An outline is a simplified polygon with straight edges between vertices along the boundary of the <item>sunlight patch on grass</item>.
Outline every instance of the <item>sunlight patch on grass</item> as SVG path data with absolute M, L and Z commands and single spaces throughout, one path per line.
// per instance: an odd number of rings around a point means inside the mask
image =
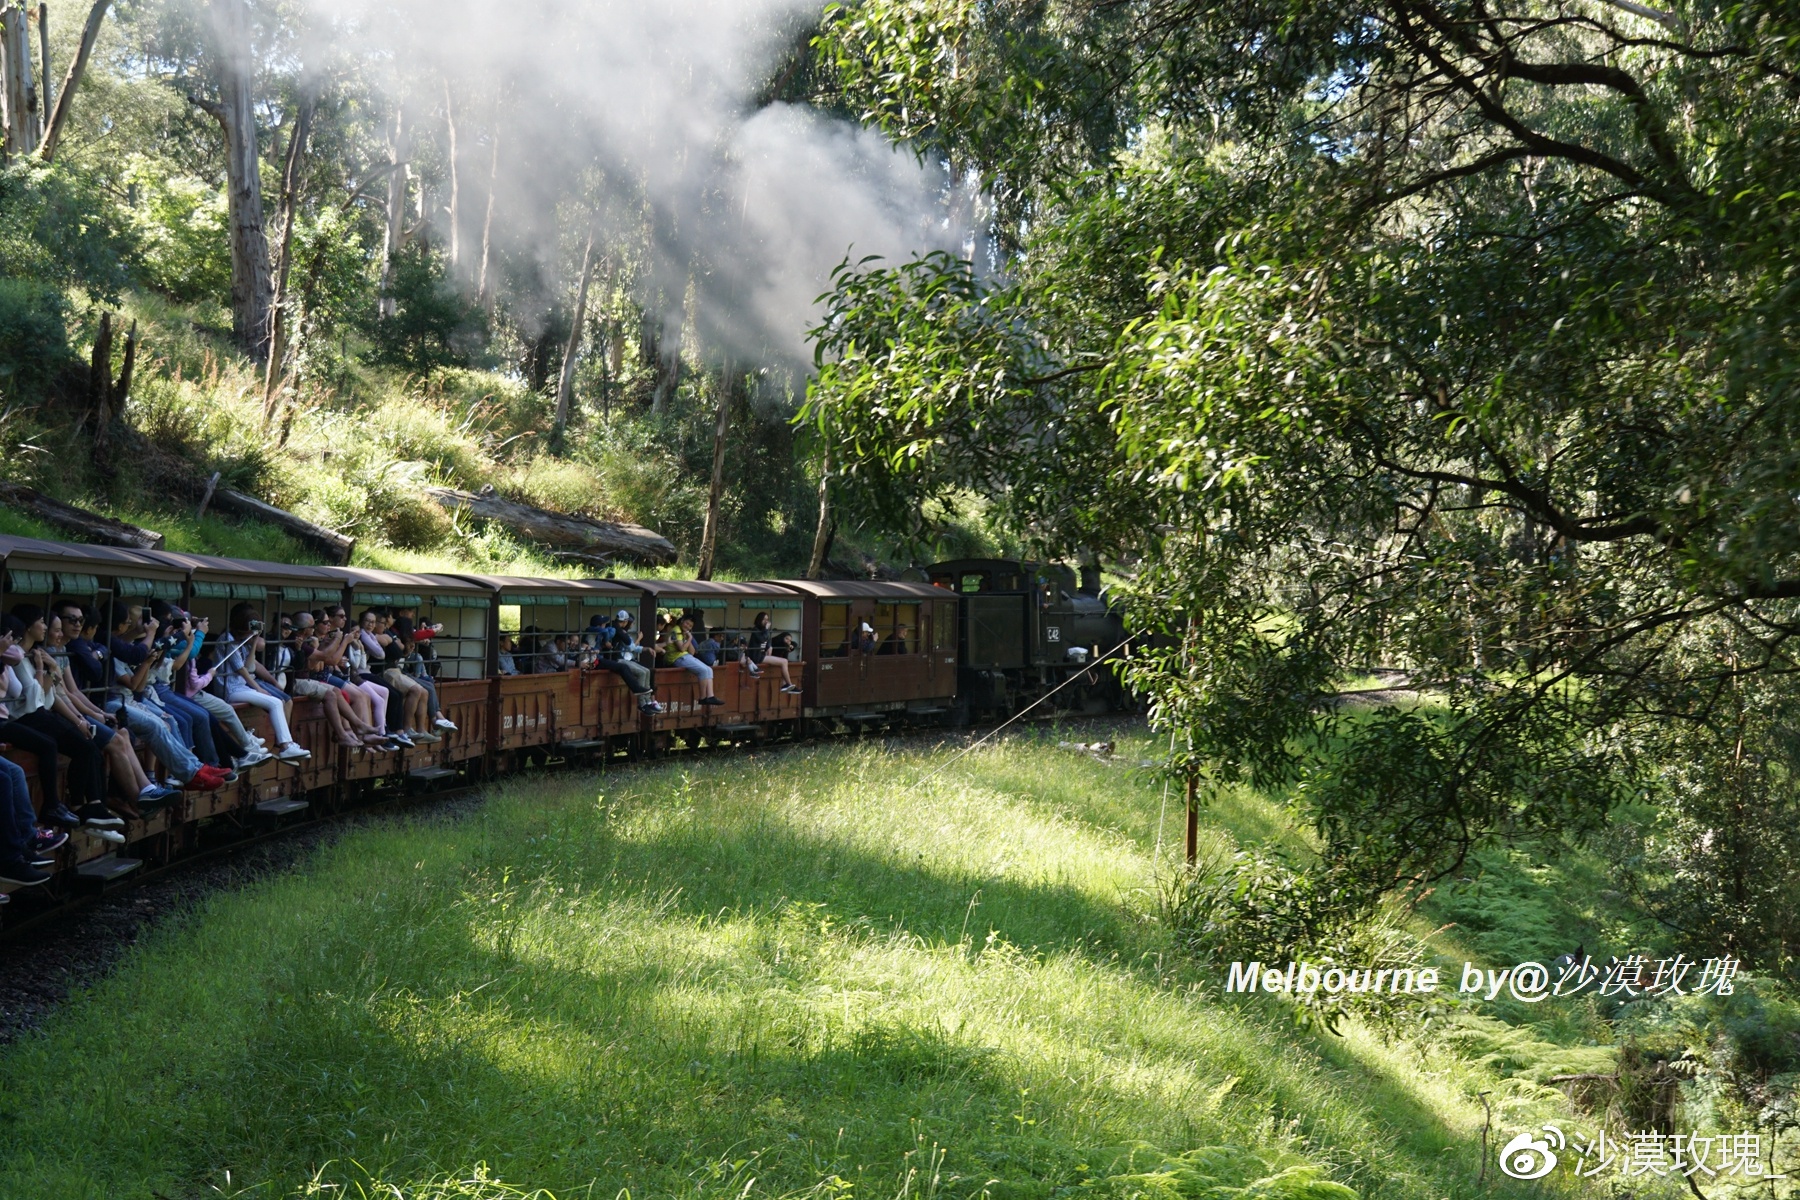
M 895 1195 L 928 1162 L 943 1196 L 1036 1197 L 1101 1190 L 1112 1147 L 1147 1145 L 1171 1155 L 1224 1144 L 1271 1172 L 1319 1161 L 1366 1196 L 1447 1200 L 1474 1195 L 1472 1068 L 1428 1067 L 1359 1032 L 1341 1041 L 1296 1029 L 1281 1006 L 1218 995 L 1202 973 L 1177 959 L 1141 906 L 1160 814 L 1160 786 L 1114 764 L 1021 739 L 978 750 L 924 783 L 946 753 L 837 746 L 731 759 L 697 759 L 624 773 L 509 782 L 468 819 L 395 821 L 351 834 L 304 869 L 209 902 L 189 923 L 157 932 L 115 975 L 60 1013 L 46 1033 L 0 1053 L 0 1100 L 21 1153 L 0 1163 L 0 1194 L 82 1198 L 161 1194 L 284 1197 L 391 1186 L 404 1196 L 509 1195 L 499 1185 L 569 1194 L 699 1197 L 730 1183 L 741 1197 Z M 131 1070 L 85 1051 L 98 1044 L 131 1046 Z M 63 1155 L 59 1145 L 105 1143 L 106 1155 Z

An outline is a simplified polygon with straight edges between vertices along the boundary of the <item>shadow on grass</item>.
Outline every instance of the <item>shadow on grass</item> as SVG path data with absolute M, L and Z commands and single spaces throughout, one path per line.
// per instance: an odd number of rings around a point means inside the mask
M 331 1160 L 382 1165 L 390 1178 L 419 1177 L 485 1159 L 500 1177 L 558 1189 L 631 1187 L 636 1196 L 702 1190 L 724 1164 L 754 1153 L 758 1192 L 800 1189 L 836 1174 L 864 1189 L 899 1187 L 899 1174 L 933 1142 L 950 1148 L 944 1192 L 970 1196 L 997 1178 L 1011 1197 L 1049 1193 L 1103 1145 L 1145 1138 L 1179 1149 L 1228 1134 L 1255 1145 L 1272 1133 L 1302 1137 L 1369 1195 L 1480 1194 L 1446 1159 L 1472 1164 L 1474 1155 L 1402 1079 L 1370 1067 L 1342 1044 L 1284 1028 L 1278 1015 L 1241 1006 L 1242 1036 L 1224 1041 L 1206 1073 L 1246 1080 L 1222 1112 L 1194 1093 L 1146 1106 L 1143 1095 L 1103 1077 L 1083 1081 L 1086 1113 L 1032 1109 L 1052 1064 L 1023 1062 L 948 1025 L 834 1016 L 813 992 L 856 988 L 858 980 L 821 981 L 802 963 L 781 964 L 778 938 L 716 965 L 651 958 L 630 966 L 580 970 L 490 946 L 502 928 L 477 909 L 436 907 L 409 916 L 407 946 L 370 951 L 367 929 L 340 927 L 321 957 L 355 966 L 343 976 L 299 976 L 226 1090 L 246 1100 L 233 1136 L 206 1146 L 210 1164 L 235 1161 L 249 1178 Z M 993 929 L 1012 944 L 1071 954 L 1108 969 L 1142 940 L 1123 912 L 1070 887 L 936 871 L 856 850 L 839 838 L 812 835 L 767 815 L 749 825 L 707 829 L 680 822 L 629 838 L 546 813 L 543 830 L 484 864 L 484 874 L 537 896 L 580 895 L 637 901 L 686 931 L 719 930 L 731 918 L 805 910 L 808 920 L 950 946 Z M 1185 1049 L 1176 1033 L 1147 1035 L 1122 1058 L 1180 1062 Z M 1271 1070 L 1271 1058 L 1300 1046 L 1321 1061 L 1313 1075 Z
M 515 791 L 471 822 L 416 821 L 358 835 L 306 873 L 222 903 L 291 910 L 265 943 L 236 949 L 243 967 L 227 985 L 248 1032 L 204 1073 L 174 1062 L 158 1091 L 129 1073 L 80 1073 L 85 1085 L 61 1084 L 0 1057 L 0 1094 L 12 1093 L 22 1143 L 107 1143 L 109 1154 L 70 1160 L 86 1183 L 58 1195 L 210 1195 L 228 1167 L 244 1196 L 285 1196 L 319 1177 L 348 1187 L 372 1173 L 405 1182 L 487 1163 L 500 1180 L 593 1195 L 781 1195 L 838 1175 L 857 1193 L 899 1195 L 906 1172 L 946 1146 L 944 1194 L 975 1195 L 991 1179 L 1008 1198 L 1039 1196 L 1078 1178 L 1098 1147 L 1143 1139 L 1173 1150 L 1222 1139 L 1262 1150 L 1289 1145 L 1330 1160 L 1370 1197 L 1473 1196 L 1458 1135 L 1394 1072 L 1283 1024 L 1279 1013 L 1161 991 L 1143 956 L 1154 941 L 1126 911 L 1071 883 L 941 867 L 910 851 L 873 849 L 790 808 L 672 800 L 667 777 L 643 776 L 632 806 L 605 813 L 577 799 L 589 781 L 558 780 L 556 797 Z M 950 982 L 926 1003 L 916 996 L 992 931 L 1006 943 L 1038 950 L 1017 973 Z M 128 1038 L 207 1039 L 210 1031 L 176 1011 L 133 1018 Z M 205 919 L 140 961 L 148 972 L 208 945 Z M 892 949 L 887 967 L 862 971 L 853 952 L 820 967 L 807 956 L 833 937 L 831 950 Z M 1045 962 L 1060 955 L 1079 984 L 1045 998 L 1005 992 L 1058 984 Z M 735 767 L 700 773 L 700 789 L 732 787 Z M 1201 1086 L 1145 1087 L 1141 1077 L 1159 1070 Z M 1149 1017 L 1139 1029 L 1107 1009 L 1114 999 Z M 38 1059 L 81 1050 L 66 1036 Z M 1049 1036 L 1013 1036 L 1035 1021 Z

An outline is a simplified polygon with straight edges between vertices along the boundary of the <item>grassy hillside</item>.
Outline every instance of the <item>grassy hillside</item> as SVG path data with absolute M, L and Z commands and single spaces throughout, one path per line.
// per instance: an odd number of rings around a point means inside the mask
M 265 426 L 262 373 L 229 345 L 227 316 L 206 304 L 181 305 L 138 291 L 122 306 L 118 328 L 136 327 L 143 347 L 125 420 L 179 463 L 190 486 L 218 471 L 225 483 L 357 539 L 356 563 L 388 569 L 582 577 L 595 573 L 593 564 L 560 559 L 507 527 L 441 511 L 421 490 L 427 485 L 484 488 L 552 510 L 647 525 L 682 549 L 681 571 L 690 575 L 703 528 L 712 457 L 713 378 L 695 372 L 670 410 L 652 414 L 636 403 L 585 413 L 558 452 L 547 446 L 555 400 L 508 370 L 453 366 L 414 372 L 343 356 L 329 382 L 315 382 Z M 292 562 L 314 562 L 311 554 L 273 527 L 216 517 L 194 520 L 195 500 L 126 454 L 104 471 L 91 461 L 93 436 L 76 424 L 81 408 L 70 397 L 15 405 L 0 386 L 0 478 L 35 486 L 60 499 L 165 533 L 172 549 Z M 810 552 L 818 501 L 803 469 L 755 439 L 793 440 L 784 409 L 742 414 L 731 438 L 720 578 L 799 574 Z M 942 514 L 957 536 L 942 547 L 946 556 L 1003 549 L 972 499 L 966 510 Z M 56 538 L 66 535 L 0 508 L 0 533 Z M 839 562 L 857 564 L 875 543 L 846 531 L 833 552 Z M 76 351 L 89 353 L 93 310 L 70 330 Z
M 1511 1182 L 1477 1187 L 1482 1091 L 1495 1091 L 1508 1129 L 1566 1111 L 1548 1088 L 1502 1085 L 1492 1070 L 1421 1044 L 1307 1033 L 1264 999 L 1228 998 L 1176 954 L 1148 912 L 1158 844 L 1179 833 L 1159 787 L 1121 766 L 1022 741 L 983 750 L 926 779 L 948 756 L 843 747 L 511 783 L 470 817 L 405 821 L 351 834 L 303 870 L 224 897 L 152 937 L 110 980 L 65 1009 L 45 1032 L 0 1054 L 7 1155 L 0 1157 L 0 1195 L 54 1198 L 245 1196 L 496 1197 L 541 1187 L 558 1195 L 631 1196 L 1224 1196 L 1207 1188 L 1281 1178 L 1243 1195 L 1335 1197 L 1312 1168 L 1366 1196 L 1433 1200 L 1564 1193 Z M 1244 795 L 1215 812 L 1213 836 L 1280 823 L 1272 806 Z

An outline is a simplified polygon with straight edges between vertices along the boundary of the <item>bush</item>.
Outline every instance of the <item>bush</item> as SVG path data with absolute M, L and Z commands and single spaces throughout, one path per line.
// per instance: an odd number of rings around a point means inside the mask
M 1387 914 L 1372 909 L 1356 891 L 1333 886 L 1329 870 L 1298 871 L 1277 854 L 1251 850 L 1214 851 L 1163 882 L 1160 897 L 1161 918 L 1183 950 L 1220 966 L 1232 961 L 1260 961 L 1270 966 L 1302 961 L 1321 967 L 1406 970 L 1426 967 L 1424 947 Z M 1327 994 L 1322 988 L 1310 993 L 1294 993 L 1297 1020 L 1309 1020 L 1334 1031 L 1343 1017 L 1352 1013 L 1374 1027 L 1390 1029 L 1419 1020 L 1421 1009 L 1419 996 L 1368 992 Z
M 141 157 L 127 171 L 127 184 L 138 199 L 132 213 L 140 244 L 139 271 L 144 284 L 181 303 L 193 303 L 229 295 L 231 287 L 230 234 L 227 198 L 224 189 L 193 177 L 167 175 Z
M 64 372 L 81 365 L 68 344 L 67 305 L 62 293 L 54 287 L 20 279 L 0 279 L 0 400 L 34 403 L 44 399 Z
M 104 303 L 117 303 L 131 280 L 126 264 L 130 247 L 128 237 L 121 233 L 106 194 L 90 180 L 62 166 L 49 170 L 26 160 L 0 170 L 0 278 L 82 288 Z
M 374 346 L 372 361 L 423 374 L 447 366 L 465 365 L 487 343 L 486 315 L 448 279 L 442 260 L 427 246 L 417 244 L 403 248 L 395 257 L 391 281 L 384 296 L 395 303 L 395 314 L 369 322 L 366 331 Z

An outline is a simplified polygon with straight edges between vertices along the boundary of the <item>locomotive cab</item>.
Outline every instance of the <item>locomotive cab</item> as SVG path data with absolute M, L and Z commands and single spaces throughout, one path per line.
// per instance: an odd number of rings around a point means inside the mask
M 967 558 L 930 565 L 921 572 L 934 585 L 959 596 L 960 690 L 971 713 L 1012 712 L 1054 693 L 1056 708 L 1101 711 L 1124 704 L 1114 671 L 1103 662 L 1117 655 L 1124 640 L 1123 621 L 1101 594 L 1097 569 L 1078 573 L 1064 564 Z

